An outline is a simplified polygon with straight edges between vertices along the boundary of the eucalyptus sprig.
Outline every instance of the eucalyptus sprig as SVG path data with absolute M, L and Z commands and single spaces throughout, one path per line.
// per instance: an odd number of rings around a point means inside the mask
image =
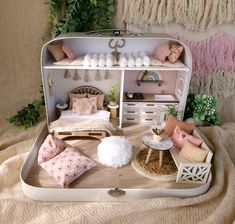
M 42 85 L 40 91 L 41 97 L 40 99 L 29 104 L 25 107 L 23 107 L 19 112 L 18 110 L 17 114 L 7 119 L 8 122 L 13 124 L 13 125 L 22 127 L 22 128 L 26 129 L 34 125 L 38 120 L 40 116 L 40 112 L 39 111 L 41 107 L 45 105 L 44 97 L 43 92 Z

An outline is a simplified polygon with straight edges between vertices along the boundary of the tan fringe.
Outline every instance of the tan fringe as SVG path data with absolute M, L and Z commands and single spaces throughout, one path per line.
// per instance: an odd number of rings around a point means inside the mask
M 153 25 L 158 14 L 158 7 L 160 0 L 150 0 L 150 5 L 152 5 L 151 13 L 149 15 L 149 21 L 146 22 L 147 23 L 149 22 L 150 25 Z
M 123 13 L 122 18 L 126 23 L 141 27 L 146 24 L 149 25 L 165 25 L 170 22 L 175 22 L 183 25 L 187 30 L 196 31 L 202 31 L 217 24 L 231 23 L 235 20 L 235 16 L 233 2 L 235 0 L 124 0 L 124 9 Z
M 196 75 L 192 76 L 192 79 L 191 79 L 189 92 L 194 93 L 210 95 L 213 95 L 218 97 L 222 97 L 224 98 L 229 96 L 235 93 L 235 73 L 222 70 L 216 70 L 204 76 L 200 76 Z

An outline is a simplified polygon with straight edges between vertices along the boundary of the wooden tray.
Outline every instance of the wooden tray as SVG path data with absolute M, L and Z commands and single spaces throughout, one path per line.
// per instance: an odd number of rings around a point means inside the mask
M 149 179 L 137 173 L 130 164 L 121 168 L 117 169 L 106 167 L 99 163 L 97 155 L 97 147 L 100 142 L 99 140 L 89 139 L 75 139 L 66 141 L 84 154 L 94 159 L 97 163 L 97 167 L 88 171 L 71 184 L 69 187 L 64 189 L 59 186 L 55 180 L 46 173 L 37 163 L 37 159 L 38 151 L 48 133 L 46 125 L 45 125 L 39 135 L 33 146 L 31 151 L 21 170 L 21 179 L 23 192 L 31 199 L 42 201 L 105 201 L 142 199 L 160 197 L 168 197 L 172 196 L 185 198 L 186 197 L 192 197 L 200 195 L 206 192 L 209 188 L 211 180 L 211 173 L 208 180 L 205 184 L 183 183 L 176 183 L 175 181 L 165 182 L 160 182 Z M 142 145 L 142 137 L 149 131 L 149 127 L 138 125 L 132 125 L 132 126 L 124 128 L 121 134 L 127 137 L 133 146 L 134 151 L 139 150 Z

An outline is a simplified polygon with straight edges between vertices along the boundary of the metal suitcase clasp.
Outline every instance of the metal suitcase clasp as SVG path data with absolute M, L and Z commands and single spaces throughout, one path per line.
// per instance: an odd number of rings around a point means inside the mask
M 117 197 L 115 198 L 125 195 L 126 192 L 123 190 L 116 188 L 114 189 L 110 189 L 108 192 L 109 195 L 113 197 Z

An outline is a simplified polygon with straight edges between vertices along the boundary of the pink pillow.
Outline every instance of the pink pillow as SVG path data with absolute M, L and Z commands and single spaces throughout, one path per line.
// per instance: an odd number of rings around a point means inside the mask
M 88 98 L 73 98 L 73 102 L 72 106 L 73 104 L 72 110 L 73 112 L 78 114 L 79 115 L 90 115 L 92 112 L 94 104 L 92 104 L 92 100 L 91 100 Z
M 73 104 L 73 98 L 86 98 L 87 94 L 85 93 L 81 94 L 77 94 L 71 93 L 69 95 L 69 108 L 71 111 Z
M 64 43 L 62 46 L 62 50 L 66 55 L 69 59 L 74 59 L 75 57 L 75 55 L 72 49 L 68 44 Z
M 185 131 L 190 134 L 192 133 L 195 127 L 195 124 L 191 123 L 189 123 L 179 120 L 175 117 L 172 115 L 168 115 L 167 118 L 164 134 L 168 136 L 168 137 L 173 135 L 175 127 L 177 126 L 184 130 Z
M 162 61 L 160 62 L 164 62 L 166 59 L 170 54 L 171 53 L 170 49 L 170 45 L 168 44 L 164 44 L 162 45 L 156 49 L 155 54 L 155 56 L 154 56 L 156 59 Z
M 174 132 L 172 136 L 171 137 L 172 140 L 174 144 L 177 148 L 181 149 L 186 141 L 188 141 L 195 146 L 199 147 L 202 144 L 203 140 L 199 138 L 193 136 L 189 134 L 180 128 L 178 127 L 180 126 L 176 126 L 174 130 Z
M 40 164 L 47 161 L 51 159 L 61 152 L 65 150 L 65 148 L 69 146 L 68 144 L 63 141 L 56 138 L 50 134 L 49 134 L 44 141 L 39 150 L 38 157 L 38 163 Z
M 48 161 L 41 164 L 42 167 L 47 171 L 49 175 L 54 177 L 57 182 L 62 186 L 65 187 L 68 185 L 80 176 L 86 171 L 96 166 L 96 163 L 87 157 L 83 155 L 82 155 L 75 149 L 71 147 L 69 147 L 52 159 Z
M 97 97 L 90 97 L 87 99 L 89 99 L 92 106 L 92 113 L 98 112 L 97 111 Z

